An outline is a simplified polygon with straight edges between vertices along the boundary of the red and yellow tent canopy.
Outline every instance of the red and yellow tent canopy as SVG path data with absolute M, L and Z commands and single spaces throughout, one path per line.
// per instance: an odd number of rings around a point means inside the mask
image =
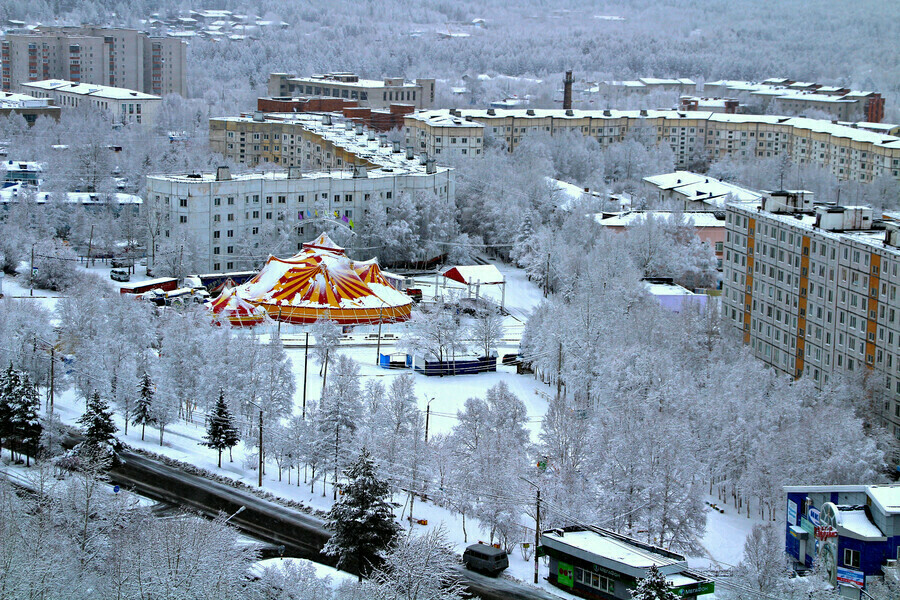
M 235 289 L 225 288 L 219 297 L 207 304 L 213 316 L 214 320 L 217 324 L 227 323 L 235 327 L 251 327 L 263 323 L 268 316 L 265 310 L 242 299 L 235 293 Z
M 381 273 L 376 260 L 354 262 L 345 255 L 344 249 L 338 246 L 324 233 L 313 241 L 305 244 L 298 254 L 288 259 L 270 257 L 261 272 L 247 283 L 237 288 L 238 295 L 253 305 L 264 308 L 271 318 L 285 322 L 300 324 L 326 319 L 342 324 L 367 324 L 404 321 L 410 318 L 412 298 L 392 287 Z

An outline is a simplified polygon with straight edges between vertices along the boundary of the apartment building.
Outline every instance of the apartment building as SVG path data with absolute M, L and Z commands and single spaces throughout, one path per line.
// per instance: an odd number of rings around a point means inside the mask
M 647 198 L 652 198 L 662 202 L 668 202 L 680 207 L 684 210 L 724 210 L 727 201 L 746 201 L 761 200 L 762 194 L 736 185 L 721 181 L 711 176 L 684 171 L 650 176 L 643 178 L 643 187 Z
M 420 116 L 416 114 L 412 114 L 406 117 L 405 122 L 414 121 L 417 126 L 406 129 L 406 145 L 413 148 L 417 152 L 424 152 L 438 160 L 445 159 L 452 156 L 479 157 L 483 151 L 484 125 L 476 121 L 471 117 L 462 118 L 451 115 Z
M 868 377 L 876 389 L 877 412 L 900 438 L 900 304 L 896 295 L 900 282 L 900 228 L 897 221 L 875 219 L 871 208 L 852 206 L 815 206 L 808 196 L 781 192 L 768 195 L 761 203 L 734 203 L 727 206 L 724 269 L 723 315 L 739 331 L 758 359 L 793 377 L 805 377 L 822 387 L 837 374 Z
M 37 98 L 52 99 L 57 106 L 75 108 L 85 106 L 106 113 L 115 124 L 133 123 L 149 128 L 155 125 L 157 112 L 161 101 L 160 97 L 132 90 L 107 86 L 58 80 L 21 83 L 21 87 Z
M 865 121 L 879 124 L 884 117 L 884 98 L 877 92 L 856 90 L 835 86 L 827 86 L 811 82 L 801 82 L 780 78 L 772 78 L 759 83 L 739 80 L 723 80 L 706 83 L 704 87 L 704 94 L 712 96 L 737 96 L 747 101 L 745 108 L 760 111 L 771 103 L 774 109 L 780 112 L 799 114 L 810 109 L 827 113 L 836 119 L 848 121 Z
M 426 129 L 427 119 L 449 116 L 484 124 L 484 134 L 501 142 L 512 152 L 528 134 L 535 132 L 557 133 L 576 132 L 595 138 L 602 147 L 623 141 L 629 136 L 671 145 L 677 167 L 684 170 L 699 161 L 714 161 L 727 156 L 765 158 L 788 154 L 795 163 L 816 165 L 829 170 L 839 179 L 868 182 L 883 175 L 900 179 L 900 137 L 873 130 L 865 124 L 845 125 L 826 120 L 768 115 L 722 114 L 703 111 L 649 110 L 495 109 L 446 109 L 421 112 L 405 117 L 406 138 L 413 141 L 423 135 L 438 136 L 440 128 Z M 452 130 L 447 127 L 442 137 Z
M 187 90 L 186 77 L 186 44 L 177 38 L 151 37 L 135 29 L 84 27 L 42 27 L 30 33 L 10 33 L 0 44 L 0 58 L 2 65 L 2 89 L 6 91 L 21 91 L 22 83 L 54 79 L 131 89 L 155 95 L 174 93 L 185 95 Z
M 347 170 L 306 172 L 296 166 L 285 171 L 233 175 L 224 167 L 213 173 L 169 174 L 147 176 L 147 202 L 161 211 L 161 238 L 179 237 L 182 232 L 200 252 L 198 259 L 205 260 L 205 269 L 213 272 L 250 268 L 259 262 L 258 258 L 270 252 L 271 248 L 258 248 L 261 232 L 276 227 L 288 229 L 299 250 L 303 240 L 318 232 L 321 227 L 316 218 L 340 219 L 353 228 L 354 221 L 365 217 L 372 203 L 381 201 L 388 211 L 403 193 L 432 192 L 452 205 L 455 197 L 455 185 L 452 170 L 405 160 L 386 163 L 383 167 L 370 170 L 360 166 Z
M 433 105 L 435 97 L 435 79 L 416 79 L 411 82 L 401 77 L 391 77 L 380 80 L 361 79 L 357 74 L 340 72 L 302 77 L 285 73 L 271 73 L 269 79 L 268 92 L 271 97 L 331 97 L 357 101 L 361 107 L 386 109 L 395 103 L 409 104 L 418 109 L 427 109 Z

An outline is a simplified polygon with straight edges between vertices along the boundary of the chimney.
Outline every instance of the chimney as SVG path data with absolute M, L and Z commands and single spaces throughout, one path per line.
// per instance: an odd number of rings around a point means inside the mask
M 373 130 L 368 130 L 367 135 L 367 140 L 370 141 L 375 141 L 376 137 L 375 131 Z
M 331 115 L 327 114 L 324 114 L 322 118 L 322 124 L 326 126 L 331 126 L 332 122 Z
M 362 124 L 357 124 L 356 127 L 356 135 L 363 135 L 364 133 L 364 129 Z
M 379 136 L 380 146 L 383 147 L 388 145 L 387 136 L 386 134 L 380 134 Z
M 406 159 L 409 160 L 413 160 L 414 158 L 414 150 L 413 146 L 406 146 Z
M 393 153 L 400 153 L 401 151 L 401 146 L 399 141 L 393 141 L 393 147 L 392 149 Z
M 428 155 L 427 152 L 424 152 L 420 154 L 419 159 L 420 165 L 426 165 L 428 159 Z
M 345 124 L 345 128 L 347 131 L 351 131 L 354 129 L 354 125 L 353 122 L 348 120 Z
M 426 174 L 434 174 L 436 171 L 436 167 L 434 158 L 430 158 L 426 160 Z
M 218 166 L 216 174 L 216 181 L 227 181 L 231 180 L 230 168 L 226 166 Z
M 572 109 L 572 91 L 573 83 L 572 70 L 566 72 L 564 82 L 564 88 L 563 109 Z

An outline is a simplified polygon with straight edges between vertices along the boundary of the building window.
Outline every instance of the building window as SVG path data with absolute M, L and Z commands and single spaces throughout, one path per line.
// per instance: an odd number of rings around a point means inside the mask
M 182 214 L 179 218 L 179 222 L 182 224 L 188 223 L 187 222 L 187 216 L 183 215 Z
M 575 569 L 575 581 L 580 584 L 612 594 L 615 588 L 615 581 L 611 579 L 577 567 Z
M 844 550 L 844 566 L 855 568 L 860 568 L 860 552 L 857 550 L 853 550 L 848 548 Z

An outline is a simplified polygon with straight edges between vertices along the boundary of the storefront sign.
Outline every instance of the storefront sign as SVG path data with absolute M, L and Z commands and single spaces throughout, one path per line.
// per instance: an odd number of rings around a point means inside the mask
M 787 514 L 788 524 L 793 525 L 797 524 L 797 504 L 789 499 L 787 505 Z
M 710 581 L 705 581 L 672 589 L 671 591 L 680 597 L 701 595 L 706 594 L 713 593 L 715 590 L 714 582 Z
M 865 583 L 865 576 L 863 572 L 845 568 L 838 566 L 837 569 L 837 582 L 854 585 L 859 587 L 863 587 Z
M 815 536 L 815 527 L 809 520 L 804 517 L 801 517 L 800 522 L 800 526 L 804 531 L 808 532 L 811 536 Z
M 810 507 L 808 511 L 808 518 L 813 525 L 818 526 L 821 524 L 820 519 L 820 511 L 814 507 Z
M 574 584 L 574 570 L 572 565 L 562 562 L 558 562 L 557 584 L 572 588 Z

